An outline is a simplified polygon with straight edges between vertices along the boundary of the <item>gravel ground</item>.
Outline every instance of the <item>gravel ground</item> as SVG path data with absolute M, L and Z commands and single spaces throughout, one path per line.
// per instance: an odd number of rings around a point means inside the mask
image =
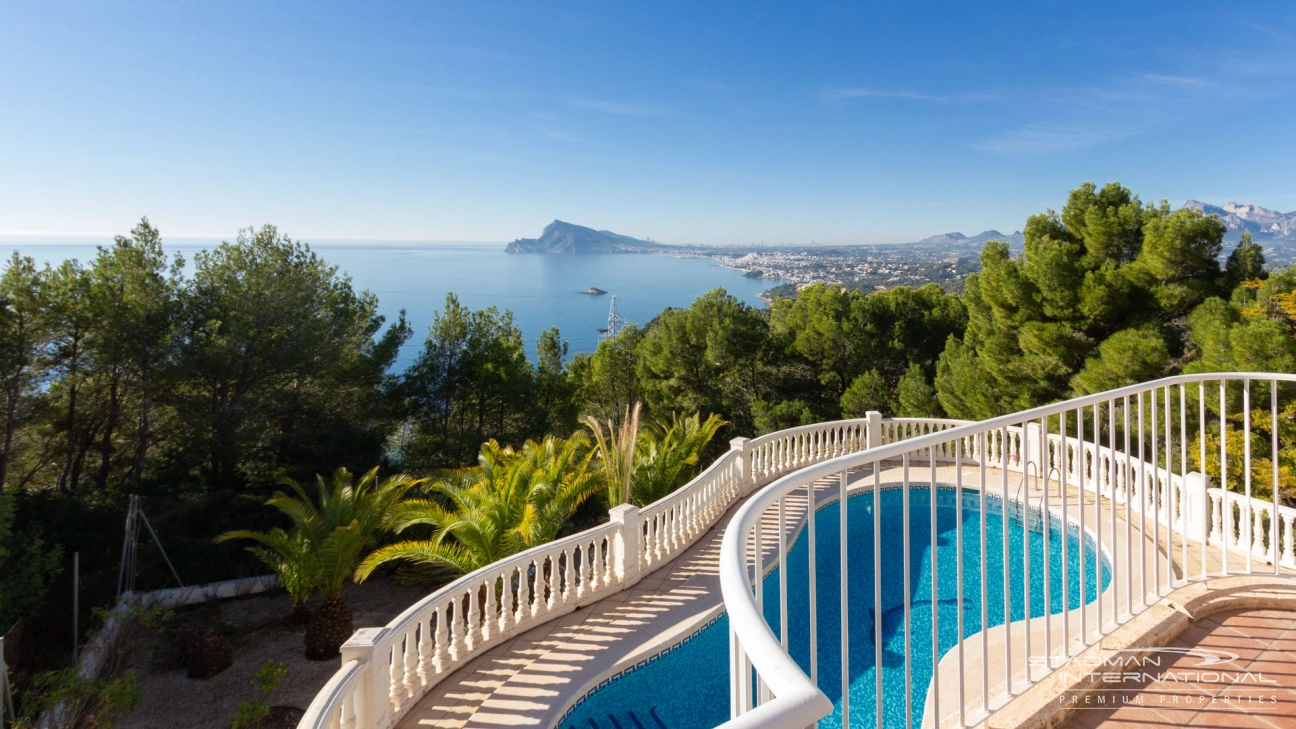
M 232 633 L 233 665 L 222 673 L 205 680 L 188 679 L 184 667 L 167 666 L 163 656 L 175 638 L 153 637 L 139 640 L 126 659 L 143 688 L 143 702 L 137 710 L 121 719 L 119 729 L 228 729 L 238 704 L 247 697 L 249 684 L 260 666 L 268 659 L 285 662 L 288 669 L 281 687 L 267 698 L 266 704 L 305 708 L 340 665 L 339 660 L 309 661 L 304 657 L 304 627 L 288 628 L 283 622 L 291 602 L 283 592 L 219 602 L 177 612 L 172 630 L 198 630 L 209 625 L 223 624 L 224 630 Z M 346 584 L 343 595 L 352 608 L 354 628 L 381 626 L 430 591 L 425 586 L 402 586 L 385 579 L 374 578 L 362 585 Z

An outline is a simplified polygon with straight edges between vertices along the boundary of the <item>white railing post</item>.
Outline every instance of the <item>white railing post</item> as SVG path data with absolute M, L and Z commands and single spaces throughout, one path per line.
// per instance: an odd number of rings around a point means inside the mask
M 609 511 L 610 522 L 619 525 L 615 538 L 613 554 L 616 578 L 623 587 L 627 587 L 638 582 L 640 576 L 641 524 L 639 508 L 631 504 L 622 504 Z
M 1187 474 L 1183 479 L 1183 492 L 1181 506 L 1184 522 L 1183 530 L 1189 539 L 1202 540 L 1206 538 L 1208 534 L 1207 528 L 1210 523 L 1209 504 L 1207 497 L 1208 479 L 1202 473 L 1193 471 Z
M 359 699 L 354 709 L 357 729 L 382 729 L 390 725 L 392 720 L 392 705 L 389 688 L 388 656 L 379 656 L 377 649 L 379 640 L 385 629 L 381 628 L 360 628 L 340 648 L 342 666 L 355 659 L 362 667 L 362 677 L 356 694 Z
M 738 473 L 738 482 L 743 485 L 740 491 L 746 495 L 757 480 L 750 461 L 750 438 L 741 437 L 730 440 L 731 449 L 736 455 L 736 465 Z
M 866 448 L 874 448 L 882 445 L 882 426 L 883 414 L 877 411 L 868 411 L 866 414 L 866 419 L 867 439 Z

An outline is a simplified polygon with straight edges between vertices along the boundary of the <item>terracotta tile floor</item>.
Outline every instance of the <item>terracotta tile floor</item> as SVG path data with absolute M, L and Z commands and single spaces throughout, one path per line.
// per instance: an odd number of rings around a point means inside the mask
M 1197 655 L 1169 652 L 1149 653 L 1139 669 L 1126 664 L 1122 671 L 1156 675 L 1156 679 L 1127 684 L 1129 688 L 1094 693 L 1066 726 L 1072 729 L 1113 729 L 1119 727 L 1159 727 L 1296 728 L 1296 613 L 1272 610 L 1238 610 L 1219 614 L 1193 624 L 1171 644 L 1172 648 L 1236 654 L 1238 658 L 1210 666 L 1201 653 Z M 1106 707 L 1098 705 L 1100 695 Z

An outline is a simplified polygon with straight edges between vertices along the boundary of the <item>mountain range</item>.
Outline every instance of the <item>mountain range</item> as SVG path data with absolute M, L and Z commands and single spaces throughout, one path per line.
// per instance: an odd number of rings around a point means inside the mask
M 522 238 L 514 240 L 506 246 L 505 253 L 576 254 L 599 253 L 633 253 L 662 252 L 681 247 L 639 239 L 605 230 L 597 230 L 555 219 L 544 228 L 540 236 L 533 239 Z M 1007 240 L 1015 249 L 1023 244 L 1023 236 L 1020 231 L 1005 235 L 996 230 L 988 230 L 974 236 L 966 236 L 958 231 L 934 236 L 907 245 L 945 250 L 964 248 L 979 250 L 987 240 L 998 239 Z
M 1222 206 L 1213 205 L 1195 200 L 1187 200 L 1183 207 L 1200 210 L 1207 214 L 1219 216 L 1228 228 L 1227 240 L 1234 241 L 1240 238 L 1243 231 L 1249 231 L 1256 242 L 1296 242 L 1296 212 L 1282 213 L 1261 207 L 1252 203 L 1241 204 L 1230 202 Z
M 587 253 L 657 253 L 669 251 L 678 247 L 555 220 L 546 226 L 538 238 L 513 240 L 505 249 L 508 253 L 582 254 Z M 1219 206 L 1189 199 L 1182 207 L 1200 210 L 1207 214 L 1218 216 L 1228 228 L 1226 241 L 1235 242 L 1248 230 L 1257 242 L 1279 244 L 1279 248 L 1289 252 L 1296 242 L 1296 211 L 1283 213 L 1261 207 L 1253 203 L 1242 204 L 1231 202 Z M 973 236 L 967 236 L 957 232 L 935 235 L 907 245 L 919 248 L 947 250 L 967 249 L 978 252 L 988 240 L 1006 239 L 1014 250 L 1024 245 L 1021 231 L 1005 234 L 995 230 L 988 230 Z
M 942 249 L 949 249 L 965 247 L 980 250 L 988 240 L 1007 240 L 1012 248 L 1020 247 L 1024 242 L 1024 236 L 1020 231 L 1016 231 L 1011 234 L 1005 234 L 992 229 L 973 236 L 966 236 L 958 232 L 953 232 L 929 237 L 910 245 L 925 247 L 938 247 Z

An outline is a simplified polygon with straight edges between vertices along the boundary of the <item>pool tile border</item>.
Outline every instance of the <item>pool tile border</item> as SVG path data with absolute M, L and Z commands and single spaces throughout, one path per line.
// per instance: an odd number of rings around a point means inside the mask
M 721 609 L 717 614 L 709 618 L 704 618 L 704 623 L 681 640 L 662 650 L 635 663 L 598 680 L 597 685 L 586 691 L 565 710 L 553 726 L 559 729 L 577 708 L 599 691 L 623 676 L 636 671 L 683 647 L 699 636 L 703 631 L 717 623 L 728 614 Z

